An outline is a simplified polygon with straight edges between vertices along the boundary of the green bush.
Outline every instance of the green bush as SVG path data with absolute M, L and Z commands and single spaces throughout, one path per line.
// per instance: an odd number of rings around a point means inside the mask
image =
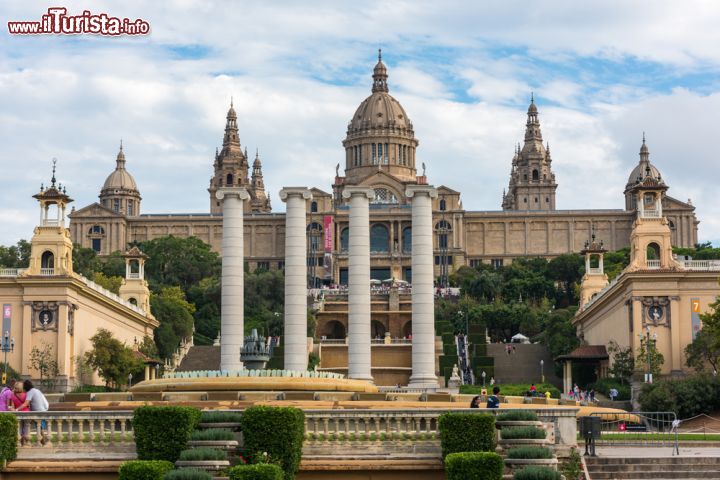
M 500 395 L 509 396 L 523 396 L 532 388 L 530 383 L 524 384 L 496 384 L 501 388 Z M 551 397 L 559 399 L 561 395 L 560 389 L 549 383 L 535 383 L 536 388 L 539 396 L 543 396 L 547 390 L 551 393 Z M 482 388 L 482 385 L 460 385 L 460 393 L 465 394 L 479 394 Z M 490 390 L 491 388 L 488 383 L 486 389 Z M 480 377 L 476 375 L 476 382 Z M 489 373 L 487 377 L 489 382 Z
M 576 448 L 572 448 L 569 456 L 566 461 L 562 463 L 560 470 L 567 480 L 580 480 L 583 474 L 582 460 L 580 454 Z
M 0 457 L 8 461 L 13 460 L 17 457 L 18 429 L 18 420 L 14 413 L 2 413 L 0 416 Z
M 438 424 L 443 458 L 452 453 L 465 452 L 476 452 L 481 451 L 492 452 L 495 448 L 495 416 L 487 414 L 463 413 L 446 413 L 439 416 Z
M 561 480 L 561 475 L 559 472 L 548 467 L 533 466 L 529 466 L 515 472 L 513 478 L 515 480 Z
M 197 448 L 187 449 L 180 452 L 179 460 L 186 461 L 190 461 L 227 460 L 227 453 L 223 450 L 207 447 L 199 447 Z
M 161 460 L 135 460 L 123 462 L 120 466 L 118 480 L 163 480 L 164 475 L 175 467 L 172 462 Z
M 254 406 L 245 410 L 240 422 L 244 440 L 244 449 L 250 456 L 265 452 L 274 460 L 279 461 L 286 480 L 292 480 L 299 468 L 305 431 L 304 420 L 305 416 L 302 410 L 290 407 L 278 407 Z
M 242 416 L 242 414 L 238 412 L 220 411 L 203 411 L 201 415 L 200 423 L 239 423 Z
M 609 398 L 609 393 L 612 388 L 617 389 L 618 393 L 616 400 L 630 400 L 631 394 L 631 389 L 629 385 L 621 383 L 618 379 L 612 378 L 602 378 L 593 383 L 588 385 L 588 390 L 593 389 L 597 392 L 601 393 Z
M 543 429 L 533 426 L 527 427 L 510 427 L 502 428 L 501 433 L 501 438 L 505 440 L 506 439 L 546 439 L 546 433 Z
M 495 453 L 489 452 L 462 452 L 448 454 L 445 458 L 445 469 L 447 480 L 498 480 L 502 479 L 504 464 L 501 456 Z
M 166 474 L 163 480 L 212 480 L 212 475 L 207 472 L 203 470 L 188 468 L 184 468 L 182 469 L 172 470 Z
M 639 401 L 643 411 L 656 412 L 670 411 L 675 412 L 680 419 L 686 419 L 702 413 L 710 414 L 720 408 L 720 379 L 709 375 L 698 375 L 681 379 L 659 380 L 652 384 L 644 384 L 639 397 Z
M 211 429 L 200 430 L 196 430 L 192 433 L 191 440 L 200 441 L 209 441 L 232 440 L 236 440 L 235 434 L 231 431 L 226 429 L 222 429 L 210 428 Z
M 518 459 L 549 459 L 553 458 L 553 455 L 549 448 L 533 446 L 522 446 L 509 449 L 507 453 L 507 458 Z
M 512 409 L 514 410 L 505 411 L 496 415 L 496 422 L 505 421 L 537 421 L 538 419 L 536 412 L 529 410 L 520 410 Z
M 187 443 L 201 416 L 200 412 L 197 408 L 173 406 L 144 406 L 136 409 L 134 413 L 133 424 L 137 455 L 139 460 L 166 460 L 172 462 L 176 461 L 181 451 L 187 447 Z
M 228 470 L 228 476 L 230 480 L 283 480 L 284 476 L 283 471 L 279 466 L 272 464 L 256 464 L 252 465 L 238 465 Z

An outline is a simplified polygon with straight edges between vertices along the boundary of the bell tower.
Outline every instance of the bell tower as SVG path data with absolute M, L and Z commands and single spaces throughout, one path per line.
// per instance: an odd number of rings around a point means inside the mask
M 144 279 L 144 266 L 145 262 L 149 257 L 141 251 L 136 245 L 123 255 L 126 263 L 126 273 L 119 291 L 120 297 L 139 307 L 146 312 L 150 314 L 150 293 L 147 282 Z
M 594 231 L 590 241 L 586 241 L 584 249 L 579 253 L 585 257 L 585 273 L 581 279 L 580 306 L 581 309 L 591 300 L 593 296 L 603 290 L 608 284 L 608 278 L 604 271 L 604 254 L 607 250 L 604 248 L 602 240 L 598 244 Z
M 41 183 L 40 193 L 33 196 L 40 204 L 40 223 L 34 230 L 34 234 L 31 240 L 31 249 L 29 267 L 24 274 L 30 276 L 73 276 L 72 257 L 73 247 L 69 231 L 64 224 L 67 205 L 73 201 L 66 193 L 65 188 L 55 180 L 56 166 L 57 160 L 53 159 L 53 164 L 51 184 L 46 190 Z

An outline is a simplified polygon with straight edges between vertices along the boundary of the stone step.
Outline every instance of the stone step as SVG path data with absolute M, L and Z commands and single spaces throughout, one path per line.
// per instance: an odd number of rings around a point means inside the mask
M 645 463 L 641 464 L 610 464 L 599 466 L 588 467 L 589 470 L 600 472 L 673 472 L 677 470 L 687 470 L 691 469 L 695 471 L 711 471 L 720 470 L 720 465 L 716 464 L 689 463 L 687 464 L 660 464 Z
M 690 457 L 684 456 L 662 457 L 653 458 L 641 457 L 591 457 L 584 458 L 588 466 L 595 465 L 623 465 L 654 464 L 671 465 L 686 464 L 690 465 L 701 464 L 715 464 L 720 465 L 720 457 Z
M 692 470 L 678 470 L 658 472 L 598 472 L 593 470 L 589 470 L 590 476 L 593 480 L 628 480 L 632 479 L 636 480 L 649 479 L 657 480 L 664 477 L 657 476 L 659 473 L 664 475 L 666 478 L 679 479 L 694 479 L 713 480 L 720 479 L 720 470 L 705 471 L 700 473 L 693 468 Z

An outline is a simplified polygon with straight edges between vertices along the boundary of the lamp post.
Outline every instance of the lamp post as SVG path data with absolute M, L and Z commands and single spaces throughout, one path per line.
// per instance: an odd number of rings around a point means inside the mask
M 155 365 L 155 377 L 156 379 L 160 377 L 159 376 L 160 364 L 159 363 Z
M 542 358 L 540 361 L 541 379 L 541 383 L 544 383 L 544 361 Z
M 129 380 L 128 387 L 130 387 L 132 386 L 132 380 L 133 376 L 131 372 L 128 376 L 128 382 Z
M 2 345 L 0 349 L 4 354 L 4 369 L 2 379 L 2 383 L 5 384 L 7 380 L 7 368 L 8 364 L 7 360 L 7 356 L 9 352 L 13 352 L 14 348 L 14 337 L 10 338 L 9 332 L 5 331 L 3 335 L 3 340 Z
M 485 388 L 486 384 L 485 385 L 486 376 L 486 372 L 483 370 L 481 374 L 483 382 L 483 389 Z
M 653 384 L 653 376 L 651 368 L 651 346 L 655 347 L 657 340 L 657 334 L 658 333 L 654 332 L 651 337 L 650 329 L 649 324 L 646 328 L 646 335 L 638 334 L 640 338 L 642 346 L 643 341 L 645 342 L 646 356 L 646 364 L 645 383 Z

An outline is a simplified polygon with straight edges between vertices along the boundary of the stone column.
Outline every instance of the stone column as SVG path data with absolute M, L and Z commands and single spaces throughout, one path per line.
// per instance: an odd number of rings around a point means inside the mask
M 243 366 L 240 360 L 240 353 L 244 338 L 244 224 L 243 219 L 244 201 L 250 198 L 246 189 L 242 187 L 228 187 L 217 189 L 216 198 L 223 202 L 222 209 L 223 213 L 221 303 L 221 351 L 220 370 L 240 370 Z
M 285 255 L 284 338 L 284 369 L 306 371 L 308 363 L 307 338 L 307 275 L 306 200 L 313 198 L 309 189 L 304 187 L 285 187 L 279 193 L 281 200 L 286 202 Z
M 437 191 L 434 187 L 426 185 L 409 185 L 406 191 L 406 195 L 412 202 L 412 373 L 408 386 L 415 388 L 438 388 L 438 381 L 435 372 L 434 296 L 433 245 L 432 212 L 432 199 L 437 197 Z
M 371 373 L 371 327 L 370 269 L 369 208 L 369 200 L 374 197 L 374 190 L 357 186 L 344 188 L 342 195 L 344 199 L 349 199 L 349 226 L 348 285 L 349 289 L 348 302 L 348 378 L 373 381 Z

